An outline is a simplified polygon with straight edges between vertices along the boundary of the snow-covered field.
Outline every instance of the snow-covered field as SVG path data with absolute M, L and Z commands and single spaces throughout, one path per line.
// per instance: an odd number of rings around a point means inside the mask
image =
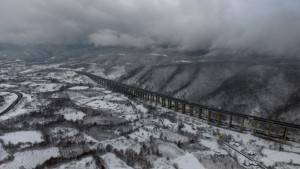
M 1 83 L 0 86 L 0 88 L 6 89 L 11 88 L 16 88 L 17 86 L 16 85 L 8 84 Z
M 76 72 L 72 71 L 58 71 L 56 72 L 51 72 L 45 77 L 51 79 L 55 79 L 61 82 L 67 83 L 78 84 L 94 84 L 96 83 L 89 78 L 85 76 L 77 74 Z
M 138 113 L 141 112 L 146 113 L 147 109 L 141 105 L 136 104 L 131 102 L 128 98 L 123 96 L 123 95 L 112 93 L 102 88 L 98 88 L 96 92 L 97 96 L 88 96 L 78 93 L 72 92 L 68 92 L 69 96 L 78 106 L 89 107 L 93 109 L 104 110 L 110 111 L 115 113 L 119 115 L 127 120 L 133 120 L 137 118 L 138 117 Z
M 77 129 L 68 127 L 54 127 L 56 128 L 51 128 L 49 132 L 50 135 L 53 139 L 58 141 L 63 139 L 72 138 L 79 134 L 79 131 Z
M 101 156 L 101 157 L 103 160 L 105 164 L 105 167 L 108 169 L 133 169 L 133 168 L 128 166 L 125 162 L 121 160 L 113 154 L 112 153 L 108 153 Z
M 14 159 L 11 161 L 0 165 L 0 169 L 33 169 L 38 165 L 43 164 L 44 162 L 52 157 L 57 157 L 61 154 L 59 154 L 59 149 L 55 147 L 51 147 L 49 148 L 41 149 L 24 151 L 22 152 L 18 152 L 14 154 Z
M 22 143 L 30 143 L 32 144 L 39 143 L 43 142 L 43 138 L 42 134 L 38 131 L 18 131 L 16 132 L 6 133 L 2 135 L 0 135 L 0 141 L 1 139 L 4 143 L 6 145 L 10 144 L 15 145 Z
M 261 138 L 248 133 L 242 133 L 211 126 L 201 120 L 174 112 L 149 103 L 145 103 L 108 90 L 97 84 L 85 76 L 78 74 L 70 68 L 60 68 L 58 64 L 50 66 L 30 66 L 28 70 L 23 67 L 21 75 L 24 79 L 19 82 L 8 81 L 4 84 L 12 84 L 18 87 L 6 85 L 1 86 L 22 92 L 24 96 L 18 104 L 10 111 L 0 117 L 0 169 L 36 168 L 52 157 L 59 157 L 59 160 L 53 159 L 45 164 L 47 168 L 58 169 L 98 169 L 100 163 L 108 169 L 142 169 L 141 162 L 153 164 L 146 169 L 226 169 L 230 168 L 237 169 L 249 169 L 256 168 L 258 164 L 277 169 L 299 169 L 300 161 L 300 143 L 286 142 L 282 143 Z M 100 68 L 94 67 L 94 73 L 99 73 L 108 78 L 117 79 L 125 73 L 125 67 L 113 67 L 108 71 L 95 71 Z M 1 95 L 7 95 L 5 100 L 12 102 L 16 95 L 2 91 Z M 90 68 L 79 68 L 83 70 Z M 128 161 L 129 157 L 134 159 Z
M 88 86 L 77 86 L 69 88 L 71 90 L 85 90 L 89 88 Z
M 38 103 L 36 98 L 31 95 L 23 93 L 22 92 L 23 97 L 18 105 L 14 106 L 16 107 L 12 109 L 12 110 L 5 114 L 1 116 L 0 117 L 0 121 L 4 121 L 21 115 L 27 114 L 31 112 L 36 110 L 37 108 Z
M 58 91 L 62 86 L 63 88 L 63 84 L 53 83 L 32 83 L 28 86 L 33 89 L 34 93 L 38 93 L 49 92 Z
M 186 154 L 175 159 L 173 161 L 175 165 L 179 169 L 205 169 L 205 167 L 201 164 L 197 158 L 195 158 L 195 156 L 189 153 Z
M 62 109 L 56 113 L 59 114 L 63 115 L 66 120 L 71 121 L 78 121 L 83 119 L 86 115 L 86 114 L 81 111 L 75 109 L 69 108 L 64 108 Z
M 267 149 L 263 149 L 262 152 L 263 156 L 261 160 L 267 166 L 273 166 L 277 163 L 283 162 L 286 163 L 295 163 L 299 165 L 300 165 L 300 154 L 291 153 L 287 152 L 282 152 L 274 150 Z
M 129 139 L 126 138 L 122 136 L 120 137 L 115 139 L 102 141 L 100 142 L 105 148 L 107 145 L 111 145 L 114 149 L 126 151 L 128 149 L 134 150 L 135 152 L 139 153 L 141 148 L 141 145 L 136 142 L 136 141 Z
M 0 92 L 0 96 L 2 96 L 4 100 L 5 101 L 1 104 L 0 105 L 0 112 L 4 111 L 4 110 L 10 106 L 17 98 L 17 95 L 13 93 L 7 92 Z
M 90 157 L 86 157 L 79 160 L 75 160 L 61 165 L 60 166 L 51 168 L 52 169 L 98 169 L 98 168 L 94 159 L 95 158 L 88 156 Z
M 0 145 L 0 162 L 8 158 L 9 155 L 4 148 L 1 142 Z
M 105 77 L 103 78 L 113 79 L 113 80 L 118 78 L 125 74 L 126 74 L 125 66 L 116 66 L 112 67 L 110 71 L 108 72 L 101 68 L 97 67 L 97 65 L 93 64 L 92 64 L 88 70 L 88 72 L 89 72 L 98 76 Z

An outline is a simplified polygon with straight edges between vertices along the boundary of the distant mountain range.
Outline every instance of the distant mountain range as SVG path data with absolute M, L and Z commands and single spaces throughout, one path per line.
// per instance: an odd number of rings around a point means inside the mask
M 253 115 L 300 124 L 300 59 L 296 57 L 285 57 L 263 56 L 258 54 L 242 52 L 235 52 L 223 50 L 213 51 L 202 50 L 193 52 L 186 52 L 163 48 L 159 49 L 109 48 L 94 47 L 88 45 L 50 46 L 43 46 L 17 47 L 0 45 L 0 58 L 13 59 L 21 59 L 25 60 L 29 63 L 47 64 L 52 63 L 63 63 L 67 66 L 73 65 L 73 67 L 84 67 L 86 71 L 97 73 L 102 73 L 102 75 L 128 84 L 186 99 L 202 104 L 216 107 L 235 112 Z

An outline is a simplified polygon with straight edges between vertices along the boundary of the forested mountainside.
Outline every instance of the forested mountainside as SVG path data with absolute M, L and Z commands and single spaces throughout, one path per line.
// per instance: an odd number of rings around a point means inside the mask
M 2 50 L 1 55 L 2 59 L 8 53 L 16 58 L 21 55 L 26 55 L 25 59 L 28 63 L 33 62 L 46 62 L 59 63 L 66 67 L 77 67 L 96 74 L 128 84 L 154 91 L 163 93 L 202 104 L 216 107 L 235 112 L 290 122 L 300 123 L 300 62 L 298 58 L 282 58 L 267 56 L 256 55 L 252 53 L 248 53 L 213 51 L 181 52 L 169 49 L 144 49 L 122 48 L 100 48 L 89 46 L 53 46 L 28 48 L 24 49 L 20 48 L 16 50 Z

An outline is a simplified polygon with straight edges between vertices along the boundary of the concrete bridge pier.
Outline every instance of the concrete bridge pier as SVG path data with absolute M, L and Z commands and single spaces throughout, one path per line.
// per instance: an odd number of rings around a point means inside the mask
M 284 129 L 283 136 L 282 137 L 285 142 L 287 139 L 287 135 L 288 131 L 286 126 Z
M 221 113 L 217 113 L 218 118 L 218 122 L 217 122 L 220 127 L 221 124 L 221 117 L 222 119 Z
M 232 119 L 233 119 L 232 115 L 229 116 L 229 120 L 228 127 L 231 128 L 232 126 Z
M 200 119 L 204 118 L 202 116 L 203 112 L 202 108 L 198 108 L 198 118 Z
M 242 118 L 241 127 L 241 132 L 245 130 L 245 120 L 246 119 Z
M 178 111 L 178 101 L 175 101 L 175 109 L 174 107 L 175 111 Z
M 186 112 L 186 104 L 185 103 L 181 103 L 182 105 L 182 113 L 185 114 Z
M 165 98 L 162 98 L 162 107 L 165 107 L 166 105 Z
M 170 99 L 168 99 L 168 108 L 171 109 L 172 107 L 172 100 Z
M 207 110 L 206 109 L 207 115 L 207 121 L 210 122 L 211 120 L 211 111 Z
M 270 123 L 269 122 L 268 127 L 267 131 L 268 129 L 267 133 L 269 137 L 271 137 L 272 131 L 272 123 Z

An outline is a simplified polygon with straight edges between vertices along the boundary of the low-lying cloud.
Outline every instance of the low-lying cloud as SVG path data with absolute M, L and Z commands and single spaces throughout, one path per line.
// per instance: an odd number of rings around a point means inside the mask
M 235 50 L 250 51 L 275 55 L 300 55 L 300 0 L 294 0 L 20 0 L 0 0 L 0 43 L 28 44 L 51 43 L 92 43 L 96 45 L 107 46 L 145 47 L 149 46 L 167 44 L 174 46 L 181 50 L 189 50 L 222 48 Z

